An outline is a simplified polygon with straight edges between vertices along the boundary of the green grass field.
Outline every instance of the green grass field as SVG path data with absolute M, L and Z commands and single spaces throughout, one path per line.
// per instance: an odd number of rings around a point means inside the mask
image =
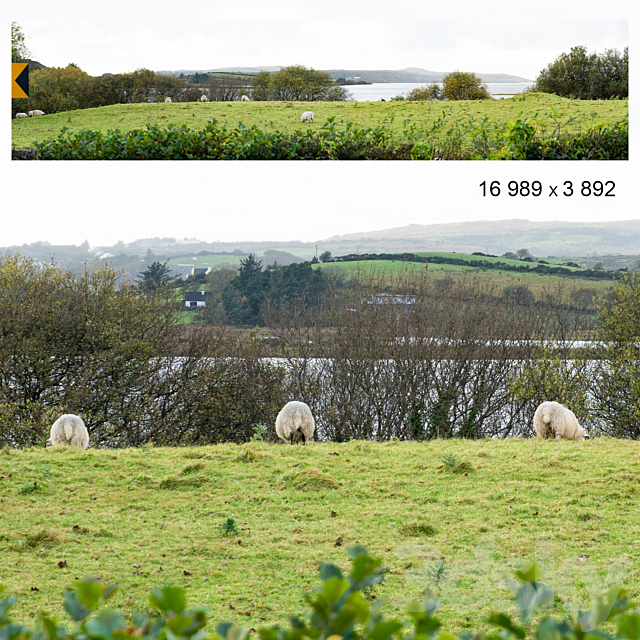
M 277 130 L 290 132 L 304 127 L 318 129 L 326 125 L 333 117 L 338 128 L 343 129 L 349 123 L 357 127 L 373 127 L 382 126 L 399 134 L 406 128 L 429 126 L 445 115 L 448 122 L 479 122 L 486 118 L 491 122 L 507 122 L 525 118 L 538 127 L 549 131 L 562 124 L 562 131 L 575 132 L 601 122 L 616 123 L 628 118 L 628 101 L 576 101 L 547 94 L 531 94 L 503 100 L 446 102 L 326 102 L 304 103 L 269 102 L 230 102 L 116 105 L 61 113 L 12 121 L 12 144 L 17 148 L 26 148 L 36 141 L 55 138 L 64 125 L 74 132 L 83 129 L 106 131 L 113 129 L 127 130 L 144 129 L 147 124 L 162 125 L 186 125 L 192 129 L 201 129 L 213 118 L 234 129 L 241 121 L 245 126 L 255 125 L 265 131 Z M 315 115 L 315 123 L 302 126 L 300 114 L 311 109 Z
M 604 582 L 622 582 L 636 601 L 640 595 L 640 442 L 601 438 L 581 443 L 519 439 L 466 441 L 311 443 L 308 447 L 256 443 L 195 448 L 151 448 L 85 451 L 63 447 L 0 451 L 0 583 L 19 598 L 13 614 L 18 621 L 32 621 L 39 612 L 51 613 L 61 622 L 70 622 L 62 607 L 62 595 L 79 578 L 90 576 L 121 585 L 112 605 L 128 614 L 147 607 L 146 596 L 155 585 L 186 586 L 189 604 L 208 604 L 213 610 L 212 623 L 226 620 L 257 628 L 281 621 L 305 610 L 302 593 L 318 584 L 317 569 L 321 559 L 349 567 L 345 547 L 358 542 L 382 559 L 387 571 L 384 584 L 376 587 L 367 597 L 389 596 L 386 612 L 404 617 L 405 602 L 439 591 L 442 601 L 440 616 L 446 629 L 482 628 L 482 616 L 493 610 L 514 611 L 504 579 L 536 557 L 547 583 L 558 591 L 551 613 L 566 615 L 565 596 L 584 609 L 589 607 L 589 589 L 604 594 Z M 225 532 L 222 523 L 233 517 L 237 531 Z
M 446 276 L 457 277 L 474 274 L 478 274 L 487 284 L 502 288 L 509 286 L 524 284 L 537 296 L 546 295 L 547 292 L 562 283 L 568 288 L 573 290 L 586 289 L 594 289 L 600 294 L 604 294 L 611 286 L 612 280 L 598 280 L 575 277 L 570 277 L 535 273 L 502 271 L 498 270 L 480 270 L 475 267 L 428 263 L 427 273 L 435 278 L 442 278 Z M 348 276 L 358 275 L 375 274 L 379 277 L 394 276 L 412 271 L 419 272 L 425 270 L 425 264 L 402 261 L 380 260 L 367 260 L 358 262 L 339 262 L 314 265 L 314 268 L 320 268 L 327 274 L 341 272 Z M 420 255 L 437 255 L 470 259 L 466 254 L 431 254 L 421 253 Z M 535 267 L 535 262 L 530 264 Z

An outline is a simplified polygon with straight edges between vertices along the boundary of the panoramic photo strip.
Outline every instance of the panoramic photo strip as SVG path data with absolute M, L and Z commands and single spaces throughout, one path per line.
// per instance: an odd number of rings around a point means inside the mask
M 354 20 L 220 20 L 178 32 L 149 25 L 41 22 L 12 23 L 12 160 L 627 160 L 629 116 L 628 20 L 555 20 L 517 25 L 518 39 L 504 24 L 459 20 L 390 21 L 384 24 L 387 47 Z M 81 40 L 71 36 L 81 30 Z

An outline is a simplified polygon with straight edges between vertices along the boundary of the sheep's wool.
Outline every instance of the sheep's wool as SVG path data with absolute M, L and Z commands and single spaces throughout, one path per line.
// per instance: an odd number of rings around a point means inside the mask
M 563 405 L 557 402 L 543 402 L 536 410 L 533 420 L 534 428 L 538 436 L 542 439 L 553 438 L 557 437 L 577 441 L 581 441 L 588 437 L 586 430 L 581 427 L 574 413 Z
M 50 444 L 55 445 L 65 443 L 87 449 L 89 442 L 89 435 L 86 427 L 83 421 L 79 416 L 72 414 L 65 414 L 56 420 L 51 429 L 50 438 Z
M 285 405 L 276 418 L 276 433 L 283 441 L 292 443 L 301 439 L 304 443 L 313 436 L 315 428 L 314 418 L 308 405 L 302 402 L 296 401 L 292 401 Z

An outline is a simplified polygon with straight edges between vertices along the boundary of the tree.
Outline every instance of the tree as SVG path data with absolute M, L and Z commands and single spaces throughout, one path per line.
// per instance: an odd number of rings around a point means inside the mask
M 255 101 L 265 101 L 269 100 L 269 95 L 271 78 L 271 74 L 266 71 L 261 71 L 253 78 L 252 85 L 252 99 Z
M 323 263 L 330 262 L 332 261 L 332 256 L 331 252 L 328 251 L 322 252 L 319 257 L 319 261 Z
M 524 248 L 516 251 L 516 256 L 517 254 L 518 259 L 523 260 L 528 257 L 531 258 L 532 256 L 528 249 Z
M 544 92 L 577 99 L 608 99 L 614 97 L 628 97 L 628 46 L 621 54 L 618 50 L 610 49 L 599 55 L 594 52 L 589 54 L 585 46 L 572 47 L 570 53 L 563 53 L 541 71 L 530 91 Z
M 269 274 L 262 271 L 262 262 L 256 259 L 251 253 L 247 258 L 242 260 L 237 276 L 224 290 L 222 296 L 224 308 L 230 323 L 238 325 L 243 324 L 254 325 L 262 323 L 261 309 L 269 284 Z
M 56 414 L 81 411 L 90 430 L 98 422 L 126 424 L 138 410 L 141 394 L 127 395 L 127 389 L 145 382 L 145 372 L 158 368 L 154 358 L 171 352 L 177 334 L 172 331 L 174 312 L 157 296 L 142 295 L 138 289 L 124 285 L 122 274 L 108 268 L 72 272 L 17 255 L 0 258 L 0 419 L 6 429 L 0 436 L 0 443 L 23 446 L 43 442 Z
M 65 111 L 87 108 L 93 106 L 93 95 L 94 79 L 85 72 L 74 66 L 68 66 L 63 68 L 54 67 L 36 70 L 31 73 L 29 78 L 30 90 L 29 98 L 21 99 L 19 105 L 24 112 L 38 108 L 49 114 Z
M 16 22 L 11 22 L 11 46 L 12 44 L 11 54 L 12 62 L 16 62 L 28 59 L 32 54 L 26 46 L 26 38 L 22 30 L 22 27 Z
M 487 87 L 475 73 L 455 71 L 444 76 L 441 98 L 445 100 L 467 100 L 492 99 Z
M 438 83 L 431 83 L 431 84 L 411 90 L 405 100 L 415 101 L 440 100 L 442 96 L 442 89 Z
M 328 72 L 319 71 L 300 65 L 292 65 L 288 67 L 283 67 L 278 71 L 272 74 L 260 73 L 253 79 L 253 96 L 255 100 L 298 101 L 306 102 L 321 101 L 347 101 L 348 91 L 335 83 Z
M 597 399 L 599 414 L 608 424 L 608 436 L 640 438 L 640 273 L 633 272 L 613 284 L 610 296 L 596 299 L 598 321 L 594 338 L 605 347 L 604 356 L 592 361 L 594 368 L 594 395 Z
M 154 261 L 149 267 L 145 267 L 144 271 L 138 275 L 143 277 L 137 281 L 140 289 L 149 292 L 155 292 L 165 288 L 171 284 L 175 278 L 170 275 L 171 271 L 167 264 Z

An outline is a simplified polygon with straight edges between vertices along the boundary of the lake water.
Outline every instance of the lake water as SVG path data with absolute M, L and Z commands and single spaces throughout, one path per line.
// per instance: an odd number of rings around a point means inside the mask
M 361 102 L 370 101 L 388 100 L 399 95 L 406 96 L 412 89 L 422 87 L 429 83 L 374 83 L 370 85 L 360 85 L 346 86 L 347 91 L 353 96 L 353 100 Z M 520 93 L 533 84 L 532 82 L 522 82 L 520 83 L 487 83 L 487 86 L 492 96 L 497 99 L 508 98 Z M 443 83 L 439 83 L 441 87 Z

